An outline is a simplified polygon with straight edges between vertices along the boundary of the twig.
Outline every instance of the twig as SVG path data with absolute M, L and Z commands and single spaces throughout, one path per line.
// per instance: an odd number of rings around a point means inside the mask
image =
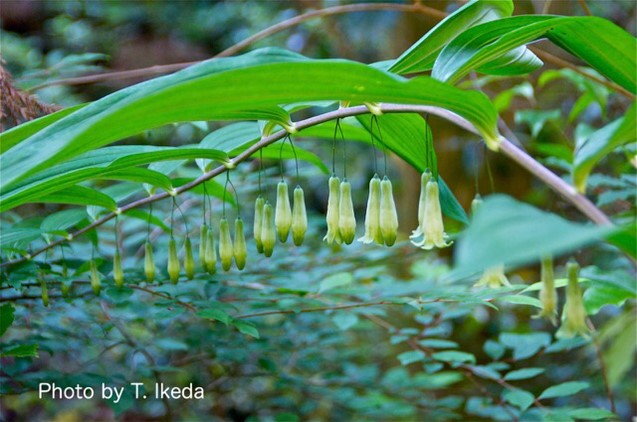
M 585 14 L 589 16 L 593 16 L 593 15 L 585 0 L 578 0 L 579 3 L 583 10 L 584 10 Z
M 280 314 L 285 314 L 308 313 L 315 312 L 339 310 L 384 305 L 403 305 L 403 303 L 388 301 L 377 301 L 379 302 L 357 303 L 343 305 L 316 307 L 297 310 L 293 309 L 281 310 L 267 311 L 256 313 L 240 315 L 233 317 L 236 319 L 243 319 L 261 316 Z M 430 302 L 434 302 L 437 300 L 433 300 Z
M 577 208 L 592 221 L 600 225 L 613 225 L 608 217 L 583 195 L 577 193 L 575 189 L 504 137 L 501 137 L 500 152 L 517 162 L 536 176 Z M 465 119 L 447 110 L 432 106 L 393 104 L 379 104 L 380 111 L 387 113 L 427 113 L 439 116 L 473 133 L 478 134 L 477 130 Z M 331 120 L 370 113 L 366 106 L 344 108 L 329 112 L 296 122 L 295 126 L 299 131 Z M 244 161 L 263 148 L 289 135 L 284 129 L 260 140 L 231 160 L 231 165 L 236 165 Z M 192 181 L 175 189 L 175 194 L 181 194 L 221 174 L 227 170 L 226 166 L 222 165 L 206 173 Z M 119 213 L 123 214 L 127 211 L 170 197 L 170 193 L 162 192 L 132 202 L 120 208 Z M 0 268 L 27 261 L 38 255 L 67 241 L 66 238 L 61 238 L 37 250 L 26 256 L 0 264 Z M 118 214 L 110 213 L 97 220 L 72 234 L 73 239 L 101 225 L 114 218 Z

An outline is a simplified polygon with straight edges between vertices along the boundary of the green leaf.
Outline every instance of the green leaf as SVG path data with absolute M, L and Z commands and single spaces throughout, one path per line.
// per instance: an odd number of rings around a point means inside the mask
M 513 350 L 513 358 L 516 360 L 520 360 L 528 358 L 536 354 L 541 348 L 546 347 L 551 344 L 551 337 L 548 333 L 538 332 L 536 333 L 521 334 L 513 333 L 501 333 L 499 337 L 500 343 Z
M 429 105 L 445 108 L 463 117 L 475 125 L 487 142 L 497 142 L 497 117 L 494 109 L 487 97 L 481 93 L 460 90 L 428 77 L 420 77 L 407 80 L 360 63 L 343 60 L 311 60 L 299 55 L 276 49 L 264 49 L 236 57 L 210 60 L 176 73 L 126 88 L 92 103 L 59 120 L 0 155 L 3 191 L 19 180 L 85 152 L 153 127 L 173 122 L 210 120 L 253 119 L 271 120 L 277 116 L 271 111 L 284 103 L 324 100 L 340 100 L 354 103 L 369 102 L 381 102 Z
M 504 355 L 505 351 L 505 347 L 501 344 L 492 340 L 488 340 L 483 344 L 483 349 L 487 355 L 491 357 L 494 360 L 498 360 Z
M 420 72 L 431 69 L 441 49 L 463 31 L 478 24 L 511 15 L 513 11 L 513 1 L 481 1 L 473 0 L 445 18 L 400 56 L 388 70 L 400 74 Z
M 14 321 L 14 316 L 15 308 L 10 304 L 5 304 L 0 307 L 0 337 L 4 334 Z
M 210 133 L 203 138 L 199 144 L 201 148 L 220 150 L 232 156 L 231 152 L 252 144 L 261 138 L 261 134 L 258 123 L 254 122 L 238 122 L 223 127 Z M 211 165 L 211 160 L 200 159 L 196 159 L 197 164 L 203 172 Z
M 160 218 L 145 211 L 138 209 L 131 209 L 122 214 L 129 217 L 136 218 L 145 222 L 149 222 L 154 225 L 161 228 L 166 233 L 170 232 L 170 228 Z
M 397 356 L 398 359 L 401 363 L 401 365 L 405 366 L 425 359 L 425 355 L 422 351 L 418 350 L 415 350 L 402 353 Z
M 599 408 L 581 408 L 579 409 L 575 409 L 568 412 L 570 416 L 576 419 L 587 420 L 614 419 L 618 419 L 615 414 L 605 409 Z
M 497 299 L 504 302 L 515 304 L 526 305 L 533 306 L 537 308 L 542 309 L 543 307 L 542 303 L 536 298 L 519 294 L 517 295 L 510 295 L 499 297 Z
M 251 323 L 239 320 L 232 320 L 232 324 L 242 333 L 255 338 L 258 339 L 260 338 L 259 333 L 255 325 Z
M 43 232 L 38 228 L 28 228 L 16 227 L 4 228 L 3 226 L 0 236 L 0 244 L 1 248 L 14 247 L 20 248 L 20 244 L 24 245 L 40 237 Z
M 478 72 L 486 74 L 495 75 L 507 76 L 524 75 L 532 72 L 542 67 L 544 63 L 532 52 L 525 47 L 519 47 L 510 51 L 477 69 Z
M 598 227 L 573 223 L 503 195 L 490 195 L 477 211 L 470 226 L 459 238 L 455 252 L 455 262 L 457 266 L 457 274 L 476 272 L 501 264 L 513 266 L 540 260 L 544 256 L 558 256 L 599 240 L 616 229 L 609 227 Z
M 76 225 L 88 217 L 85 209 L 69 209 L 67 210 L 63 210 L 49 215 L 41 222 L 40 229 L 45 233 L 49 233 L 57 231 L 64 231 Z
M 146 183 L 161 188 L 167 192 L 171 192 L 173 188 L 172 184 L 169 178 L 163 174 L 155 171 L 144 168 L 129 168 L 110 172 L 109 172 L 100 176 L 101 179 L 109 180 L 128 181 L 142 183 Z
M 38 357 L 38 344 L 24 344 L 22 345 L 14 345 L 4 346 L 0 350 L 0 357 Z
M 347 272 L 343 272 L 329 276 L 322 281 L 319 288 L 318 293 L 320 294 L 330 290 L 350 284 L 353 282 L 353 277 L 351 273 Z
M 230 322 L 230 317 L 227 313 L 220 309 L 216 308 L 207 308 L 197 311 L 196 315 L 202 318 L 214 320 L 219 321 L 226 325 Z
M 533 404 L 534 400 L 534 396 L 527 391 L 519 389 L 513 390 L 508 390 L 503 393 L 502 396 L 504 400 L 519 408 L 519 409 L 523 411 L 529 408 Z
M 478 25 L 467 30 L 453 40 L 442 50 L 433 67 L 432 77 L 454 84 L 471 71 L 480 67 L 516 48 L 542 38 L 547 38 L 560 47 L 583 60 L 602 74 L 631 92 L 636 92 L 637 68 L 636 64 L 637 40 L 628 33 L 608 20 L 596 17 L 565 17 L 534 15 L 520 15 Z
M 617 385 L 621 381 L 634 365 L 635 361 L 635 352 L 637 349 L 637 320 L 632 316 L 627 322 L 624 329 L 615 337 L 613 343 L 603 352 L 603 358 L 607 368 L 607 374 L 609 383 L 612 387 Z
M 511 381 L 527 379 L 532 378 L 544 372 L 546 368 L 525 368 L 518 370 L 511 371 L 504 376 L 504 380 Z
M 337 313 L 332 319 L 332 320 L 340 330 L 344 331 L 352 327 L 357 324 L 358 318 L 356 314 L 351 313 L 342 311 Z
M 560 397 L 569 396 L 577 393 L 585 389 L 589 388 L 590 384 L 588 382 L 576 381 L 567 382 L 550 387 L 543 391 L 539 397 L 539 399 L 544 399 Z
M 441 339 L 433 339 L 427 338 L 429 339 L 424 339 L 419 341 L 418 343 L 425 347 L 432 348 L 457 348 L 458 344 L 453 341 Z
M 628 299 L 637 299 L 637 296 L 632 292 L 623 288 L 612 286 L 603 286 L 593 285 L 584 292 L 583 297 L 587 315 L 594 315 L 599 312 L 602 307 L 609 305 L 622 306 Z
M 630 142 L 635 142 L 637 130 L 637 102 L 633 102 L 631 106 L 623 117 L 611 123 L 596 131 L 588 137 L 584 143 L 579 146 L 575 153 L 573 167 L 573 182 L 579 192 L 584 193 L 586 189 L 586 182 L 589 175 L 594 166 L 602 159 L 618 147 Z
M 476 361 L 475 357 L 473 354 L 465 352 L 457 351 L 449 350 L 451 351 L 445 351 L 437 352 L 432 354 L 432 358 L 438 360 L 445 362 L 460 362 L 460 363 L 464 362 L 475 363 Z
M 36 201 L 43 203 L 74 204 L 72 205 L 93 205 L 105 208 L 111 211 L 115 211 L 118 208 L 116 202 L 109 196 L 97 190 L 81 186 L 72 186 L 60 192 L 42 196 Z
M 105 178 L 107 174 L 117 172 L 153 162 L 168 160 L 190 159 L 204 157 L 222 161 L 227 160 L 227 155 L 223 152 L 216 150 L 187 147 L 183 148 L 126 145 L 109 147 L 89 152 L 66 162 L 43 171 L 16 184 L 11 189 L 3 190 L 0 196 L 0 211 L 2 212 L 28 202 L 36 202 L 43 195 L 60 191 L 88 179 Z M 158 176 L 153 179 L 155 183 L 166 184 L 166 180 Z

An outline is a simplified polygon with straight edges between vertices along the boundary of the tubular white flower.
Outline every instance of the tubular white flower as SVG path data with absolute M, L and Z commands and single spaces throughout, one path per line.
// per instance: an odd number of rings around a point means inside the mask
M 357 240 L 366 244 L 374 242 L 383 245 L 384 243 L 380 226 L 380 209 L 381 183 L 378 175 L 374 175 L 369 184 L 369 193 L 365 218 L 365 235 L 361 237 Z
M 339 221 L 338 225 L 340 234 L 343 242 L 348 245 L 352 243 L 355 238 L 356 226 L 356 221 L 353 204 L 351 193 L 351 185 L 345 178 L 340 184 L 340 188 Z
M 438 183 L 432 179 L 427 182 L 426 189 L 425 209 L 422 228 L 422 240 L 418 242 L 412 240 L 413 244 L 424 249 L 429 250 L 435 247 L 442 248 L 450 246 L 453 242 L 447 242 L 448 237 L 444 230 L 439 194 Z
M 339 218 L 340 196 L 339 186 L 340 182 L 338 177 L 333 176 L 329 178 L 329 189 L 328 204 L 326 216 L 327 232 L 323 239 L 325 241 L 329 244 L 335 242 L 339 245 L 342 241 L 339 229 Z
M 385 176 L 381 182 L 380 187 L 381 194 L 380 195 L 380 226 L 381 232 L 385 245 L 392 246 L 395 242 L 397 236 L 398 226 L 398 220 L 396 207 L 393 196 L 393 191 L 391 181 Z

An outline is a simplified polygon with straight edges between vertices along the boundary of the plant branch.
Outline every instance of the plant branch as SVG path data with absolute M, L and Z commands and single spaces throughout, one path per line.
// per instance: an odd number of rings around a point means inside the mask
M 576 207 L 593 222 L 600 225 L 612 225 L 610 219 L 583 195 L 577 193 L 575 189 L 506 138 L 501 136 L 500 151 L 528 170 Z M 220 166 L 204 174 L 198 178 L 174 190 L 174 195 L 183 193 L 223 173 L 227 170 L 246 160 L 261 149 L 287 136 L 288 132 L 281 130 L 260 140 L 231 160 L 229 164 Z M 477 135 L 478 131 L 468 121 L 452 112 L 433 106 L 396 104 L 380 104 L 381 111 L 387 113 L 427 113 L 439 116 Z M 119 208 L 117 212 L 111 212 L 72 234 L 73 239 L 132 209 L 138 208 L 170 197 L 170 193 L 163 192 L 131 202 Z M 332 111 L 296 122 L 295 126 L 298 131 L 332 120 L 370 113 L 366 106 L 355 106 Z M 26 256 L 0 264 L 0 268 L 27 261 L 38 255 L 67 241 L 66 237 L 62 238 L 41 248 Z
M 262 316 L 281 314 L 287 314 L 306 313 L 326 311 L 349 309 L 374 306 L 383 305 L 403 305 L 403 303 L 388 301 L 376 301 L 378 302 L 359 303 L 355 303 L 343 305 L 317 307 L 313 308 L 307 308 L 298 310 L 294 309 L 280 310 L 267 311 L 249 314 L 238 315 L 232 318 L 239 319 L 243 319 Z M 439 301 L 437 300 L 432 300 L 426 303 Z

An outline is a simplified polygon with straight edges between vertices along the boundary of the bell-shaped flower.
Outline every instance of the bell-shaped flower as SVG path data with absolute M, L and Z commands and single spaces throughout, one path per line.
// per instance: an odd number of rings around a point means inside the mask
M 504 272 L 504 265 L 498 265 L 491 268 L 486 269 L 483 274 L 479 280 L 474 286 L 477 287 L 487 287 L 495 289 L 505 286 L 511 286 Z
M 580 334 L 584 337 L 589 337 L 590 330 L 586 322 L 586 311 L 584 306 L 582 292 L 578 280 L 579 265 L 575 262 L 569 262 L 567 266 L 568 282 L 566 292 L 566 299 L 562 315 L 562 324 L 556 335 L 559 338 L 570 338 Z
M 124 283 L 124 275 L 122 265 L 122 261 L 119 249 L 116 248 L 113 263 L 113 278 L 115 283 L 117 287 L 122 287 Z
M 541 260 L 541 278 L 542 284 L 539 296 L 542 306 L 541 312 L 536 316 L 550 320 L 555 325 L 557 322 L 556 318 L 557 314 L 557 304 L 558 300 L 555 286 L 554 277 L 553 261 L 551 257 L 546 257 Z
M 329 179 L 329 190 L 327 211 L 326 216 L 327 232 L 323 239 L 325 241 L 329 244 L 335 242 L 339 244 L 342 242 L 339 227 L 340 190 L 340 182 L 339 178 L 335 176 L 331 176 Z
M 170 279 L 173 284 L 177 284 L 181 268 L 177 252 L 176 243 L 175 238 L 171 237 L 168 244 L 168 254 L 167 271 Z
M 235 234 L 233 248 L 233 252 L 235 263 L 238 269 L 242 270 L 245 268 L 247 256 L 247 249 L 245 240 L 243 220 L 239 217 L 235 221 Z
M 303 190 L 300 186 L 296 186 L 293 193 L 294 201 L 293 199 L 292 222 L 291 228 L 294 244 L 299 247 L 303 242 L 305 234 L 306 233 L 308 224 Z
M 213 227 L 209 227 L 207 231 L 206 243 L 205 256 L 205 268 L 208 273 L 212 275 L 216 273 L 216 268 L 217 258 L 215 242 Z
M 345 179 L 340 183 L 339 212 L 338 223 L 339 231 L 342 241 L 346 244 L 351 244 L 355 238 L 356 222 L 351 192 L 351 184 Z
M 261 239 L 263 223 L 263 211 L 265 200 L 260 194 L 256 199 L 255 204 L 255 211 L 253 227 L 253 234 L 258 254 L 259 253 L 263 253 L 263 247 Z
M 439 196 L 439 192 L 438 183 L 433 179 L 427 182 L 426 189 L 425 209 L 421 231 L 422 229 L 422 239 L 419 241 L 412 240 L 413 244 L 424 249 L 429 250 L 435 247 L 442 248 L 450 246 L 453 242 L 447 241 L 448 237 L 444 230 L 442 214 Z
M 208 227 L 205 223 L 201 227 L 200 231 L 199 252 L 199 259 L 203 269 L 206 270 L 205 259 L 206 261 L 206 247 L 207 239 Z
M 275 231 L 273 209 L 269 202 L 266 201 L 263 208 L 263 218 L 261 235 L 261 239 L 263 247 L 263 252 L 266 257 L 270 257 L 272 255 L 276 240 L 276 235 Z
M 184 245 L 184 270 L 186 275 L 189 280 L 193 279 L 195 271 L 195 265 L 192 248 L 192 245 L 189 237 L 186 238 Z
M 383 246 L 384 243 L 380 227 L 381 187 L 380 188 L 381 183 L 378 175 L 374 175 L 369 184 L 369 193 L 365 218 L 365 235 L 361 237 L 357 240 L 366 244 L 375 242 Z
M 419 200 L 418 213 L 418 227 L 412 231 L 411 239 L 415 239 L 421 237 L 423 234 L 423 226 L 425 218 L 426 198 L 427 200 L 426 189 L 427 184 L 431 179 L 432 175 L 429 169 L 421 174 L 421 188 Z
M 101 278 L 99 273 L 98 273 L 96 261 L 91 259 L 90 264 L 90 280 L 92 289 L 95 295 L 99 295 L 101 291 Z
M 380 200 L 381 204 L 380 209 L 380 224 L 381 232 L 385 245 L 392 246 L 395 242 L 397 236 L 398 226 L 398 220 L 395 202 L 394 201 L 391 181 L 385 176 L 380 184 L 381 190 Z
M 219 239 L 219 256 L 223 270 L 227 271 L 231 268 L 233 259 L 234 253 L 230 231 L 228 222 L 226 218 L 221 218 L 219 225 L 220 238 Z
M 154 280 L 155 276 L 155 268 L 156 270 L 155 263 L 153 253 L 152 245 L 149 241 L 145 241 L 145 252 L 144 269 L 147 281 L 151 284 Z
M 275 225 L 280 242 L 285 243 L 287 240 L 292 223 L 292 214 L 289 196 L 288 186 L 286 182 L 282 180 L 277 184 L 277 199 L 275 213 Z

